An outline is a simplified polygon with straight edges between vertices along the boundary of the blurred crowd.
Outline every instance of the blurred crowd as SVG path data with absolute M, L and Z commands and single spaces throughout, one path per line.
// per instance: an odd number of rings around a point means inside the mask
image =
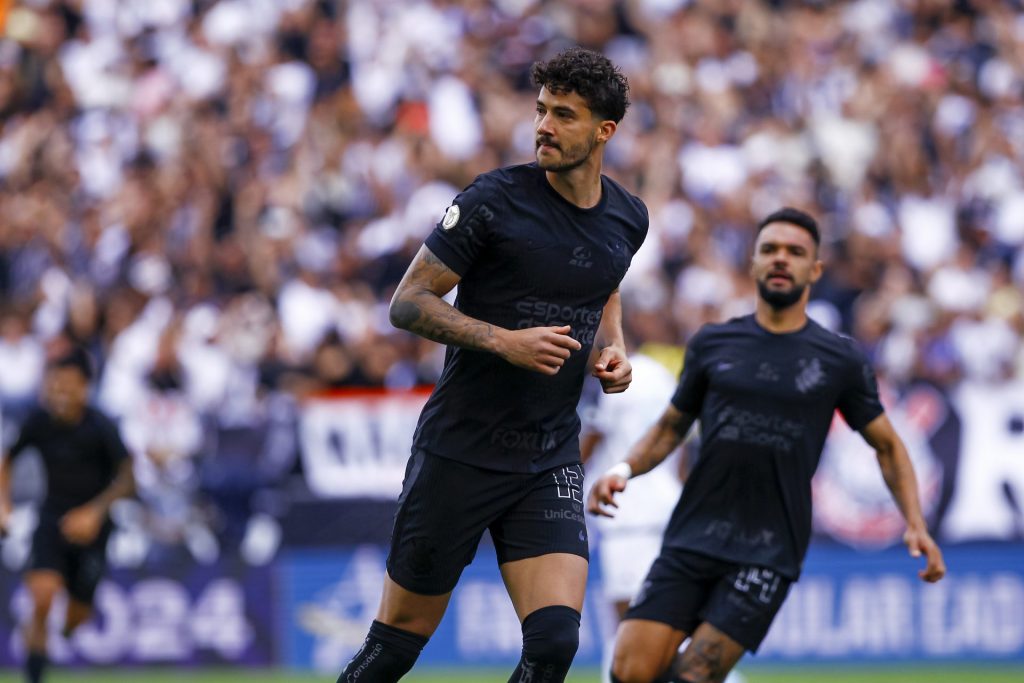
M 574 43 L 601 50 L 630 78 L 632 106 L 606 153 L 605 172 L 647 201 L 652 228 L 622 287 L 631 341 L 682 344 L 702 323 L 752 311 L 754 293 L 747 271 L 754 224 L 783 203 L 809 210 L 823 223 L 826 276 L 814 291 L 814 319 L 860 340 L 890 383 L 1008 382 L 1024 380 L 1024 9 L 1018 0 L 563 0 L 21 0 L 10 13 L 0 44 L 0 404 L 7 436 L 37 396 L 45 358 L 74 343 L 88 347 L 98 364 L 97 403 L 119 420 L 136 460 L 151 535 L 191 539 L 193 555 L 215 552 L 199 527 L 242 537 L 261 510 L 272 516 L 273 490 L 294 465 L 294 434 L 283 425 L 303 395 L 343 387 L 409 387 L 433 382 L 440 370 L 441 348 L 390 327 L 386 306 L 404 268 L 457 192 L 481 172 L 534 158 L 532 63 Z M 192 504 L 202 491 L 221 503 L 217 525 Z

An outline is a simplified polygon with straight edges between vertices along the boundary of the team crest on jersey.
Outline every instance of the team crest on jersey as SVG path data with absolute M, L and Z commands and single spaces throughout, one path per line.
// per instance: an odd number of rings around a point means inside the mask
M 441 224 L 445 230 L 450 230 L 458 223 L 460 216 L 460 210 L 457 204 L 452 204 L 447 210 Z
M 813 358 L 812 360 L 800 359 L 798 363 L 801 369 L 795 380 L 796 387 L 800 392 L 805 394 L 824 383 L 825 378 L 825 374 L 818 358 Z

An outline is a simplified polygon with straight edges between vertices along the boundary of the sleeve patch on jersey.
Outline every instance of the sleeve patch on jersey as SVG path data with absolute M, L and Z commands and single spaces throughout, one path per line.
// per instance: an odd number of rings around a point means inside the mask
M 460 216 L 460 210 L 457 204 L 452 204 L 447 210 L 441 224 L 445 230 L 450 230 L 458 223 Z

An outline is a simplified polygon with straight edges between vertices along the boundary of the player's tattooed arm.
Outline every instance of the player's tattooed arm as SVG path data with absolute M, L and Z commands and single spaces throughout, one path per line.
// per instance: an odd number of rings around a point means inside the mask
M 393 297 L 389 311 L 391 323 L 396 327 L 407 330 L 436 342 L 479 350 L 490 350 L 495 333 L 494 326 L 461 313 L 442 298 L 457 285 L 461 278 L 424 245 L 418 253 L 400 283 Z
M 60 520 L 61 533 L 73 543 L 86 544 L 93 542 L 100 532 L 113 502 L 132 495 L 136 489 L 132 461 L 126 458 L 120 463 L 114 480 L 98 495 L 86 503 L 70 510 Z
M 904 443 L 897 433 L 886 415 L 882 414 L 873 420 L 861 430 L 862 437 L 874 448 L 886 484 L 907 523 L 907 530 L 904 535 L 904 541 L 911 555 L 917 557 L 923 554 L 926 559 L 926 567 L 918 573 L 922 579 L 929 582 L 937 581 L 944 576 L 946 569 L 941 551 L 930 535 L 920 505 L 916 475 Z
M 567 325 L 555 327 L 538 327 L 509 330 L 466 315 L 442 299 L 459 282 L 460 277 L 424 246 L 417 255 L 399 285 L 391 302 L 390 319 L 393 325 L 437 342 L 493 353 L 515 366 L 548 375 L 556 374 L 572 352 L 581 350 L 581 344 L 571 336 L 571 328 Z
M 630 466 L 634 477 L 654 469 L 679 447 L 696 418 L 679 410 L 670 403 L 657 421 L 632 448 L 626 461 Z

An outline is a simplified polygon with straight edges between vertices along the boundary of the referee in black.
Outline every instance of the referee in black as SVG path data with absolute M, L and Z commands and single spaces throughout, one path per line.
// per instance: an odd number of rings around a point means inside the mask
M 91 367 L 87 353 L 76 348 L 49 363 L 44 379 L 43 406 L 28 416 L 14 445 L 0 464 L 0 525 L 5 531 L 11 508 L 11 462 L 32 446 L 40 453 L 46 472 L 47 493 L 39 511 L 39 521 L 32 540 L 32 549 L 24 579 L 34 605 L 25 635 L 27 653 L 26 678 L 29 683 L 40 683 L 46 665 L 47 617 L 56 594 L 65 589 L 69 597 L 63 632 L 66 636 L 91 616 L 94 593 L 105 568 L 107 540 L 111 529 L 108 514 L 111 502 L 135 491 L 130 458 L 113 422 L 88 403 Z
M 751 267 L 759 291 L 754 314 L 702 327 L 688 345 L 684 367 L 675 395 L 657 423 L 635 444 L 625 461 L 612 467 L 593 485 L 588 510 L 611 517 L 615 493 L 626 489 L 628 478 L 648 472 L 674 450 L 697 418 L 701 424 L 702 448 L 665 532 L 662 550 L 618 629 L 612 671 L 615 683 L 721 683 L 745 651 L 756 651 L 802 566 L 811 533 L 811 481 L 836 410 L 875 449 L 884 479 L 908 525 L 903 539 L 914 557 L 925 555 L 926 566 L 918 575 L 932 583 L 946 573 L 942 554 L 928 532 L 920 507 L 915 475 L 904 444 L 883 412 L 872 368 L 853 340 L 827 331 L 806 316 L 809 288 L 823 273 L 818 254 L 820 235 L 816 221 L 805 212 L 785 207 L 760 222 Z M 687 636 L 692 640 L 676 662 L 677 650 Z
M 577 405 L 586 371 L 594 373 L 606 392 L 625 391 L 632 377 L 622 338 L 619 284 L 649 227 L 644 204 L 601 173 L 603 151 L 628 107 L 628 82 L 605 56 L 574 47 L 531 69 L 538 92 L 535 121 L 536 162 L 484 173 L 457 196 L 408 269 L 393 298 L 390 311 L 392 324 L 448 346 L 442 375 L 420 417 L 397 511 L 380 609 L 364 643 L 338 679 L 340 683 L 393 683 L 409 671 L 442 617 L 462 570 L 472 560 L 484 530 L 490 530 L 504 582 L 523 627 L 523 656 L 509 681 L 563 682 L 575 655 L 588 566 L 588 544 L 583 508 Z M 458 284 L 454 307 L 442 299 Z

